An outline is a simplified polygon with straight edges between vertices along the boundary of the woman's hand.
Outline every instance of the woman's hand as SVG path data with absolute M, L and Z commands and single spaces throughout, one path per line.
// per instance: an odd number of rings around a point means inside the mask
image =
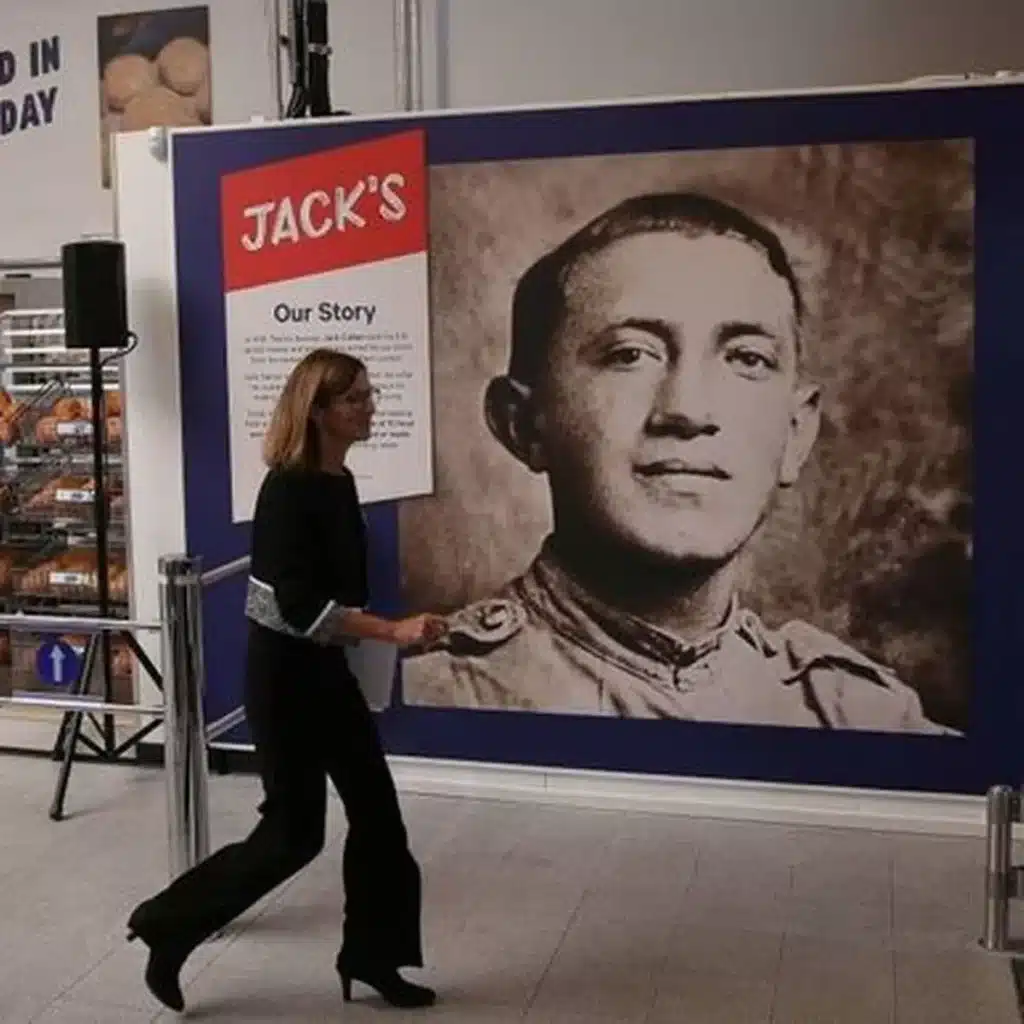
M 401 647 L 425 646 L 431 644 L 442 637 L 447 631 L 446 621 L 443 617 L 432 614 L 422 614 L 399 620 L 394 623 L 393 636 L 394 643 Z

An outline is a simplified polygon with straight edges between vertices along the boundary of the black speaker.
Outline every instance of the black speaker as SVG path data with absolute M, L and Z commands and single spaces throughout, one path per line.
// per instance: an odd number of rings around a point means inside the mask
M 121 349 L 128 344 L 125 256 L 124 244 L 113 240 L 84 240 L 66 244 L 62 248 L 63 296 L 66 347 L 76 349 Z

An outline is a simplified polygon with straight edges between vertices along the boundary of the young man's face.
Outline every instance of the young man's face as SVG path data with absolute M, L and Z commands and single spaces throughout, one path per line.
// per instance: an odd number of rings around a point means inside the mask
M 716 561 L 729 559 L 744 545 L 763 519 L 776 486 L 793 482 L 809 452 L 817 430 L 817 395 L 799 387 L 794 301 L 786 281 L 771 269 L 762 251 L 740 240 L 711 234 L 693 238 L 678 233 L 662 232 L 628 237 L 583 260 L 569 276 L 565 322 L 551 346 L 545 382 L 534 395 L 534 429 L 543 468 L 549 475 L 558 530 L 586 525 L 590 533 L 671 561 Z

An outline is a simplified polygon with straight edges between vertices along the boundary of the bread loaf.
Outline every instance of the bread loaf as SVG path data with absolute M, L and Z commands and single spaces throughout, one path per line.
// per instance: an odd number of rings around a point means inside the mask
M 114 58 L 107 64 L 103 74 L 103 98 L 108 109 L 117 112 L 124 111 L 131 100 L 140 93 L 150 89 L 157 84 L 159 75 L 157 67 L 144 56 L 133 54 L 125 54 Z
M 176 93 L 182 96 L 190 96 L 195 94 L 209 75 L 209 50 L 203 43 L 191 37 L 179 37 L 166 44 L 157 57 L 157 67 L 164 82 Z
M 56 419 L 62 422 L 72 422 L 87 419 L 87 403 L 77 397 L 62 397 L 55 402 L 52 412 Z
M 191 103 L 174 91 L 162 85 L 157 85 L 133 98 L 125 108 L 122 124 L 122 131 L 137 131 L 156 126 L 197 126 L 201 123 L 193 110 Z

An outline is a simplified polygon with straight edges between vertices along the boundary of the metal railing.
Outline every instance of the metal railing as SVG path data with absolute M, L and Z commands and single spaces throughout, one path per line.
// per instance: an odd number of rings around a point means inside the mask
M 159 564 L 162 663 L 164 671 L 164 747 L 171 876 L 177 877 L 208 856 L 210 843 L 207 758 L 203 706 L 205 690 L 200 559 L 186 556 L 164 556 Z
M 1010 937 L 1010 916 L 1011 900 L 1024 898 L 1024 866 L 1013 864 L 1013 824 L 1021 822 L 1024 805 L 1021 792 L 1008 786 L 993 786 L 987 793 L 986 812 L 986 847 L 985 910 L 981 945 L 990 952 L 1003 953 L 1018 949 L 1021 944 Z
M 209 587 L 243 572 L 247 572 L 251 563 L 250 556 L 244 556 L 202 573 L 200 579 L 202 587 Z M 207 744 L 230 732 L 245 720 L 245 711 L 244 707 L 239 706 L 206 726 L 205 734 Z
M 199 558 L 182 555 L 161 557 L 159 567 L 160 622 L 26 614 L 0 615 L 0 628 L 44 634 L 81 633 L 92 635 L 107 633 L 137 634 L 147 632 L 160 634 L 162 671 L 157 674 L 147 659 L 143 665 L 163 692 L 163 705 L 123 704 L 94 700 L 80 693 L 66 696 L 17 696 L 0 698 L 0 706 L 48 708 L 80 715 L 97 713 L 163 719 L 164 773 L 167 808 L 169 867 L 173 879 L 209 855 L 210 835 L 207 753 L 209 740 L 237 726 L 244 718 L 244 709 L 238 708 L 206 729 L 204 719 L 205 671 L 203 655 L 202 590 L 248 569 L 248 556 L 204 572 Z

